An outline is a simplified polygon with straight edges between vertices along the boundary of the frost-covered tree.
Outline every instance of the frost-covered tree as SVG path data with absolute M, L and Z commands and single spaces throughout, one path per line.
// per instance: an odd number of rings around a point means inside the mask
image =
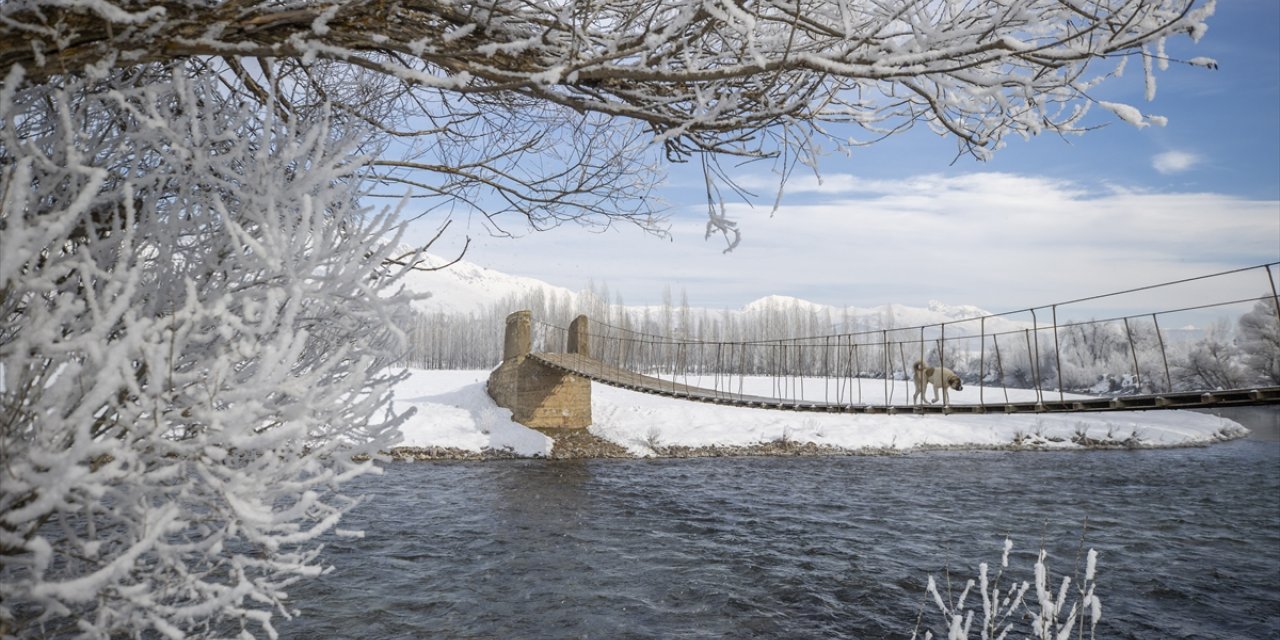
M 1264 297 L 1255 304 L 1252 310 L 1242 315 L 1238 324 L 1239 332 L 1238 345 L 1244 356 L 1245 365 L 1258 380 L 1265 384 L 1280 385 L 1280 306 L 1273 297 Z
M 480 3 L 427 0 L 385 3 L 356 0 L 243 1 L 13 0 L 0 4 L 0 71 L 21 65 L 33 82 L 181 59 L 197 62 L 226 83 L 227 91 L 255 101 L 272 97 L 282 114 L 322 102 L 405 140 L 377 165 L 380 179 L 411 185 L 422 195 L 493 215 L 516 210 L 539 228 L 570 219 L 608 222 L 622 217 L 653 225 L 648 197 L 654 174 L 647 150 L 657 147 L 671 160 L 702 159 L 708 175 L 709 227 L 736 242 L 737 230 L 716 205 L 728 175 L 714 160 L 720 156 L 778 159 L 782 176 L 823 154 L 871 142 L 920 123 L 957 140 L 962 151 L 985 158 L 1012 136 L 1081 132 L 1091 126 L 1082 119 L 1094 104 L 1137 126 L 1164 122 L 1129 105 L 1095 101 L 1090 91 L 1135 57 L 1146 74 L 1148 99 L 1155 97 L 1155 71 L 1169 64 L 1165 43 L 1170 36 L 1202 37 L 1214 0 L 1037 0 L 894 2 L 806 0 L 496 0 Z M 1189 65 L 1214 66 L 1208 58 L 1191 58 Z
M 1249 375 L 1241 360 L 1241 351 L 1234 342 L 1230 327 L 1225 319 L 1211 324 L 1205 336 L 1177 357 L 1172 365 L 1175 385 L 1188 390 L 1215 389 L 1234 389 L 1243 387 L 1247 382 Z
M 1074 323 L 1061 328 L 1062 377 L 1061 386 L 1065 389 L 1085 390 L 1097 386 L 1099 382 L 1133 369 L 1124 327 L 1119 322 L 1091 320 L 1087 322 Z
M 393 445 L 398 419 L 385 411 L 390 389 L 399 377 L 388 366 L 402 351 L 403 335 L 396 325 L 407 306 L 383 260 L 396 241 L 391 216 L 361 209 L 360 157 L 323 120 L 284 122 L 270 112 L 230 102 L 214 77 L 195 79 L 179 70 L 109 71 L 100 78 L 31 85 L 14 66 L 0 89 L 0 482 L 0 635 L 7 637 L 152 637 L 274 635 L 270 619 L 295 609 L 286 596 L 290 583 L 322 571 L 317 540 L 357 501 L 334 492 L 344 480 L 374 468 L 352 458 Z

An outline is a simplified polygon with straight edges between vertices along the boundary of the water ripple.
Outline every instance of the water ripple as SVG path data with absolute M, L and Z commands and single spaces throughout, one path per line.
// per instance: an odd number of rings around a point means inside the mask
M 1039 543 L 1044 539 L 1054 572 L 1076 572 L 1083 545 L 1100 551 L 1099 593 L 1105 608 L 1098 638 L 1280 638 L 1280 445 L 1242 440 L 1205 449 L 1076 453 L 935 453 L 885 458 L 733 459 L 393 464 L 382 477 L 361 480 L 370 498 L 343 525 L 367 531 L 361 540 L 334 539 L 325 551 L 336 570 L 295 590 L 303 616 L 280 626 L 286 637 L 393 638 L 908 638 L 924 600 L 924 582 L 929 573 L 958 590 L 981 562 L 998 563 L 1004 536 L 1015 539 L 1010 570 L 1018 580 L 1029 579 Z

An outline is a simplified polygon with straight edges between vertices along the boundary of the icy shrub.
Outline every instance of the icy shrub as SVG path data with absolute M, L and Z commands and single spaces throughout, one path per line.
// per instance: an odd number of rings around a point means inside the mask
M 1083 580 L 1075 589 L 1075 598 L 1067 609 L 1067 601 L 1071 593 L 1071 578 L 1064 576 L 1055 591 L 1049 574 L 1046 551 L 1041 548 L 1034 569 L 1034 582 L 1014 582 L 1006 587 L 1000 584 L 1009 565 L 1009 554 L 1013 546 L 1011 540 L 1006 538 L 1000 567 L 992 578 L 987 563 L 980 563 L 977 583 L 972 579 L 968 580 L 957 598 L 944 597 L 940 592 L 933 576 L 929 576 L 926 589 L 927 598 L 942 617 L 946 640 L 966 640 L 973 638 L 992 640 L 1010 638 L 1011 634 L 1030 631 L 1029 637 L 1038 640 L 1061 640 L 1084 637 L 1084 630 L 1088 628 L 1088 637 L 1093 638 L 1096 626 L 1101 617 L 1101 603 L 1095 592 L 1097 553 L 1092 548 L 1088 551 L 1086 568 Z M 911 637 L 930 640 L 936 636 L 926 623 L 923 609 Z M 979 592 L 972 600 L 981 599 L 981 611 L 970 598 L 975 585 Z
M 1082 446 L 1088 446 L 1098 444 L 1099 441 L 1089 437 L 1088 432 L 1089 428 L 1087 423 L 1079 422 L 1075 427 L 1071 441 Z
M 0 465 L 0 633 L 8 637 L 151 637 L 276 635 L 270 619 L 293 614 L 286 592 L 299 579 L 320 574 L 318 536 L 332 531 L 357 500 L 336 493 L 343 481 L 375 469 L 367 456 L 392 444 L 400 419 L 386 411 L 391 389 L 400 378 L 386 367 L 402 351 L 403 335 L 394 327 L 406 301 L 390 289 L 399 277 L 379 267 L 396 240 L 389 214 L 375 215 L 358 207 L 358 159 L 324 120 L 282 122 L 231 101 L 213 78 L 196 81 L 147 69 L 96 83 L 22 87 L 20 70 L 10 73 L 0 91 Z
M 652 426 L 648 430 L 644 439 L 643 444 L 651 450 L 654 454 L 658 454 L 662 448 L 662 434 L 660 429 L 656 426 Z
M 1243 363 L 1244 357 L 1242 351 L 1236 345 L 1232 330 L 1225 320 L 1219 320 L 1208 327 L 1204 338 L 1176 355 L 1171 365 L 1174 382 L 1178 388 L 1186 390 L 1200 390 L 1233 389 L 1245 386 L 1251 374 Z
M 1244 355 L 1244 364 L 1259 384 L 1280 385 L 1280 309 L 1274 297 L 1269 299 L 1264 295 L 1249 312 L 1244 314 L 1239 320 L 1239 349 Z

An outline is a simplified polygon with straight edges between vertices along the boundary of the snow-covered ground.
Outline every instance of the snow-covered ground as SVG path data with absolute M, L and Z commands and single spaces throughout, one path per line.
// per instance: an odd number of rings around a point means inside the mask
M 813 413 L 720 406 L 643 394 L 593 383 L 593 434 L 620 445 L 639 456 L 653 455 L 654 447 L 748 446 L 784 440 L 795 443 L 811 443 L 853 450 L 906 450 L 941 447 L 1001 448 L 1020 440 L 1024 445 L 1048 448 L 1079 448 L 1080 435 L 1093 440 L 1161 447 L 1203 444 L 1245 435 L 1248 430 L 1233 421 L 1197 412 L 1166 411 L 1047 414 L 929 415 L 881 415 Z M 442 447 L 474 452 L 507 450 L 523 456 L 548 455 L 553 440 L 512 421 L 509 410 L 498 407 L 484 390 L 489 371 L 414 371 L 396 392 L 396 410 L 416 407 L 417 413 L 402 427 L 404 447 Z M 967 388 L 959 401 L 975 402 L 977 390 Z M 866 381 L 866 389 L 883 388 L 883 381 Z M 897 381 L 898 392 L 905 389 L 903 381 Z

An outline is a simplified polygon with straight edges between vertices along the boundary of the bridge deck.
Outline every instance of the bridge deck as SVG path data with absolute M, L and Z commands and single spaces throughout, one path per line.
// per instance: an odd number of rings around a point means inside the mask
M 634 391 L 696 401 L 735 406 L 817 412 L 890 414 L 903 413 L 1036 413 L 1201 408 L 1280 404 L 1280 386 L 1241 390 L 1206 392 L 1201 391 L 1057 401 L 974 404 L 873 405 L 794 400 L 739 394 L 727 391 L 696 387 L 638 373 L 575 354 L 553 353 L 531 353 L 530 357 L 548 366 L 588 378 L 597 382 Z

